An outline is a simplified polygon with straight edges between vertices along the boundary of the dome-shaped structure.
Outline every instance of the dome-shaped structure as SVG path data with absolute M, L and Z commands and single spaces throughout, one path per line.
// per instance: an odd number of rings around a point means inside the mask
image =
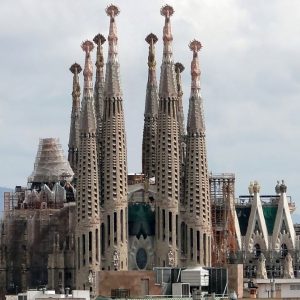
M 28 180 L 29 183 L 42 183 L 55 182 L 63 180 L 71 181 L 74 174 L 73 170 L 71 168 L 69 163 L 64 156 L 62 147 L 60 143 L 58 138 L 47 138 L 43 139 L 40 139 L 38 150 L 35 161 L 34 165 L 34 169 Z

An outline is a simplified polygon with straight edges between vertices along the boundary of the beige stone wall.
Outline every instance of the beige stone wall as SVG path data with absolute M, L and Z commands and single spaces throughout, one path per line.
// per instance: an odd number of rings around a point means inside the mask
M 236 293 L 238 298 L 243 298 L 243 264 L 230 264 L 227 266 L 228 270 L 228 289 L 230 294 L 233 291 L 237 292 Z
M 111 271 L 102 271 L 98 273 L 98 295 L 105 296 L 111 296 L 111 289 L 130 289 L 130 297 L 142 297 L 147 294 L 156 295 L 161 295 L 162 290 L 160 285 L 155 284 L 155 271 L 121 271 L 117 272 Z M 145 294 L 147 283 L 148 281 L 148 292 Z

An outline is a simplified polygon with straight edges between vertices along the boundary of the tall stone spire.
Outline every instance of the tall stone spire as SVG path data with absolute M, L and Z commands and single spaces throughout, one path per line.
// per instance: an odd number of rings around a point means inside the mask
M 94 92 L 94 100 L 96 117 L 97 129 L 96 133 L 97 139 L 97 149 L 98 169 L 99 191 L 99 199 L 101 204 L 103 196 L 102 194 L 103 188 L 103 165 L 102 154 L 103 150 L 102 139 L 102 133 L 104 101 L 105 94 L 104 92 L 105 88 L 104 73 L 104 62 L 103 49 L 102 45 L 104 44 L 106 40 L 104 36 L 98 33 L 93 40 L 97 47 L 96 71 L 96 76 Z
M 183 137 L 185 134 L 184 121 L 183 102 L 182 104 L 183 95 L 182 82 L 181 78 L 181 74 L 184 70 L 185 69 L 183 65 L 181 63 L 177 62 L 175 65 L 176 79 L 177 86 L 178 100 L 178 113 L 179 131 L 180 137 Z
M 104 177 L 102 207 L 103 205 L 103 222 L 101 225 L 101 254 L 104 256 L 102 268 L 106 270 L 127 270 L 128 266 L 127 212 L 127 150 L 125 132 L 122 94 L 120 85 L 119 70 L 119 64 L 117 56 L 117 32 L 115 18 L 119 13 L 119 9 L 115 5 L 110 5 L 106 10 L 107 14 L 110 18 L 110 24 L 108 40 L 109 44 L 108 59 L 106 66 L 105 95 L 102 133 L 103 141 L 103 179 Z
M 165 18 L 165 23 L 163 31 L 163 39 L 164 43 L 163 58 L 161 68 L 157 130 L 157 150 L 156 173 L 157 195 L 156 226 L 156 266 L 178 266 L 178 252 L 177 248 L 178 244 L 178 210 L 180 190 L 180 173 L 179 150 L 178 106 L 178 99 L 173 59 L 172 54 L 172 38 L 170 19 L 174 11 L 171 6 L 167 5 L 161 8 L 161 13 Z
M 68 160 L 75 174 L 73 179 L 76 185 L 77 172 L 78 160 L 79 136 L 79 129 L 80 107 L 80 89 L 79 78 L 78 74 L 82 71 L 81 65 L 74 63 L 70 68 L 70 70 L 73 74 L 73 79 L 72 102 L 72 106 L 71 119 L 69 139 L 68 149 Z
M 117 43 L 118 39 L 117 34 L 117 29 L 116 25 L 115 18 L 120 12 L 119 8 L 114 5 L 110 5 L 106 10 L 107 15 L 110 17 L 110 22 L 108 40 L 109 45 L 108 54 L 108 60 L 106 66 L 106 78 L 105 82 L 106 86 L 105 93 L 106 91 L 106 97 L 110 98 L 115 97 L 122 97 L 122 93 L 120 84 L 119 67 L 117 47 Z
M 180 189 L 181 193 L 180 198 L 180 202 L 183 203 L 184 201 L 184 169 L 186 154 L 186 145 L 185 141 L 186 135 L 184 124 L 184 116 L 182 100 L 183 98 L 183 91 L 182 87 L 181 74 L 184 70 L 185 69 L 183 65 L 181 63 L 177 62 L 175 65 L 176 79 L 178 98 L 178 114 L 179 132 L 180 154 L 180 177 L 181 177 L 180 181 L 181 187 Z
M 200 77 L 201 73 L 199 64 L 198 53 L 202 46 L 200 42 L 195 40 L 190 43 L 190 48 L 193 52 L 193 58 L 191 64 L 191 79 L 192 77 L 191 86 L 190 108 L 189 110 L 187 126 L 187 130 L 191 132 L 195 132 L 199 133 L 202 132 L 204 136 L 205 129 L 204 118 L 202 104 L 202 100 L 200 90 Z
M 142 154 L 142 171 L 148 178 L 155 177 L 156 159 L 156 136 L 157 126 L 158 104 L 158 95 L 157 88 L 156 71 L 155 46 L 154 46 L 158 39 L 155 35 L 151 33 L 147 36 L 145 40 L 149 44 L 148 65 L 148 80 L 147 85 L 145 106 L 144 119 L 144 124 Z
M 89 280 L 91 274 L 95 274 L 100 268 L 99 233 L 100 226 L 99 213 L 98 180 L 98 174 L 96 134 L 96 120 L 93 99 L 93 81 L 92 83 L 93 70 L 91 58 L 91 52 L 95 45 L 90 41 L 85 41 L 81 46 L 85 54 L 85 64 L 83 73 L 84 77 L 84 86 L 80 119 L 80 136 L 79 157 L 78 174 L 77 197 L 77 217 L 76 240 L 77 265 L 76 266 L 77 275 L 76 279 L 77 283 L 76 285 L 80 290 L 89 287 L 93 294 L 96 288 L 91 280 Z
M 187 135 L 186 142 L 187 146 L 186 157 L 186 177 L 185 194 L 186 214 L 185 218 L 187 227 L 185 232 L 186 240 L 186 251 L 187 265 L 196 265 L 211 266 L 211 219 L 209 191 L 209 180 L 207 164 L 207 160 L 205 138 L 205 130 L 203 117 L 202 100 L 200 94 L 200 71 L 198 53 L 202 47 L 199 41 L 193 40 L 189 46 L 194 55 L 191 63 L 191 93 L 189 101 L 189 107 L 187 127 Z
M 103 49 L 102 45 L 104 44 L 106 40 L 104 36 L 100 34 L 98 34 L 94 37 L 93 41 L 97 46 L 97 57 L 95 65 L 96 65 L 96 76 L 94 92 L 94 96 L 95 110 L 97 122 L 97 127 L 101 126 L 102 119 L 103 117 L 104 95 L 105 82 L 104 81 L 104 62 Z
M 163 50 L 163 58 L 162 62 L 160 79 L 159 96 L 161 98 L 173 97 L 177 99 L 177 90 L 175 77 L 173 57 L 172 47 L 173 35 L 172 37 L 170 18 L 173 15 L 174 11 L 173 7 L 169 6 L 170 5 L 165 5 L 161 10 L 161 15 L 165 17 L 165 24 L 163 30 L 163 41 L 164 45 Z

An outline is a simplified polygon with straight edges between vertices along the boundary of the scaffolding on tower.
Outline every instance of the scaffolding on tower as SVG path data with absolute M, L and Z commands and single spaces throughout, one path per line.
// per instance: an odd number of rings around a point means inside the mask
M 212 223 L 213 242 L 212 247 L 212 265 L 217 267 L 228 263 L 230 259 L 232 259 L 238 248 L 235 230 L 235 202 L 234 197 L 235 175 L 230 173 L 224 173 L 220 174 L 210 174 L 210 193 L 211 201 Z

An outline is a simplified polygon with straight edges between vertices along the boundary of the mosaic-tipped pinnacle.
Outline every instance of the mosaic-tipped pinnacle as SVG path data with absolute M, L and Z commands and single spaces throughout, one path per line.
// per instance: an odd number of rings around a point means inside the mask
M 145 39 L 145 41 L 149 44 L 153 43 L 154 45 L 158 40 L 158 39 L 156 35 L 152 33 L 150 33 Z
M 191 50 L 192 51 L 195 53 L 195 52 L 199 52 L 202 47 L 202 45 L 199 41 L 194 39 L 194 40 L 190 42 L 189 47 Z
M 100 41 L 100 46 L 101 45 L 103 45 L 105 43 L 106 39 L 102 34 L 97 34 L 94 38 L 93 40 L 96 45 L 98 45 Z
M 81 66 L 79 64 L 75 63 L 70 67 L 69 71 L 70 70 L 74 75 L 75 73 L 79 74 L 82 70 Z
M 83 51 L 89 53 L 87 52 L 91 52 L 94 48 L 94 46 L 93 42 L 92 42 L 88 40 L 87 40 L 83 42 L 81 46 L 81 47 Z
M 110 5 L 106 8 L 106 12 L 108 16 L 113 17 L 117 16 L 120 12 L 119 8 L 116 6 L 112 4 Z
M 173 15 L 174 14 L 174 10 L 172 6 L 168 5 L 166 5 L 162 7 L 160 11 L 161 15 L 167 17 L 169 17 Z

